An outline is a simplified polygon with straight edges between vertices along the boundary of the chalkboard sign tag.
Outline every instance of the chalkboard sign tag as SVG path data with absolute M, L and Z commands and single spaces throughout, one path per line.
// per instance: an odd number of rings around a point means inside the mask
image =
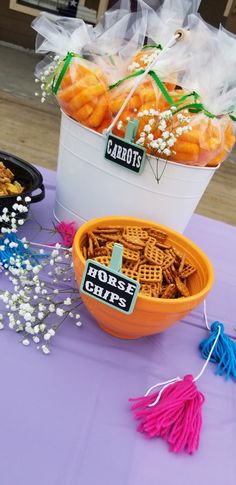
M 80 288 L 81 292 L 119 311 L 130 315 L 133 311 L 140 287 L 138 282 L 126 276 L 121 273 L 123 248 L 122 244 L 115 243 L 114 246 L 109 267 L 103 265 L 91 259 L 87 259 Z
M 142 147 L 132 142 L 133 141 L 138 129 L 139 123 L 138 119 L 128 122 L 124 139 L 116 136 L 112 134 L 108 134 L 107 141 L 106 140 L 105 159 L 106 159 L 130 170 L 138 174 L 142 173 L 144 166 L 145 159 L 146 155 L 146 150 Z

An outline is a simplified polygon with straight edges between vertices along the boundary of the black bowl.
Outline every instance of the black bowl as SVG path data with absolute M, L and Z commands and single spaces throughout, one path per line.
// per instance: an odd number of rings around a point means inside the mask
M 0 212 L 3 207 L 8 207 L 6 208 L 11 209 L 12 205 L 16 202 L 17 197 L 20 195 L 23 199 L 28 195 L 31 199 L 31 203 L 39 202 L 44 199 L 45 195 L 45 188 L 43 184 L 43 178 L 41 174 L 34 166 L 27 162 L 6 152 L 0 152 L 0 161 L 2 161 L 6 167 L 10 169 L 13 172 L 15 180 L 17 180 L 25 189 L 21 194 L 15 195 L 4 196 L 0 196 Z M 40 189 L 40 194 L 32 195 L 35 190 Z M 21 218 L 27 217 L 27 213 L 21 214 Z M 30 204 L 23 202 L 21 202 L 25 205 L 29 206 Z

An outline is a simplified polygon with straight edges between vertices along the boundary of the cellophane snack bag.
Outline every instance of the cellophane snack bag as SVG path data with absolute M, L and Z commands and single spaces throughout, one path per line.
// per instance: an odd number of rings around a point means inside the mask
M 199 5 L 199 1 L 185 0 L 166 0 L 163 5 L 155 10 L 140 0 L 139 4 L 142 11 L 142 15 L 145 15 L 146 29 L 146 44 L 138 49 L 128 63 L 126 72 L 121 83 L 114 83 L 109 92 L 110 105 L 113 117 L 116 116 L 132 88 L 137 81 L 136 76 L 141 76 L 144 70 L 152 65 L 152 68 L 161 79 L 167 91 L 172 91 L 175 89 L 178 70 L 182 67 L 182 57 L 184 50 L 179 48 L 172 53 L 170 48 L 163 56 L 163 49 L 170 39 L 174 39 L 174 35 L 176 30 L 184 25 L 189 12 L 196 11 Z M 133 94 L 125 109 L 113 129 L 114 133 L 120 136 L 124 136 L 128 121 L 137 117 L 140 113 L 150 110 L 161 111 L 167 109 L 169 104 L 152 76 L 148 75 L 144 81 L 142 81 Z M 155 58 L 157 67 L 155 67 Z
M 182 88 L 188 91 L 195 91 L 198 95 L 196 102 L 199 107 L 189 109 L 189 115 L 191 119 L 189 125 L 192 130 L 183 136 L 186 142 L 194 144 L 194 148 L 188 152 L 184 149 L 185 157 L 184 163 L 202 166 L 215 166 L 222 162 L 229 154 L 233 147 L 235 142 L 233 114 L 235 110 L 236 100 L 236 79 L 232 77 L 232 69 L 236 61 L 236 44 L 235 39 L 226 33 L 210 27 L 199 16 L 190 15 L 188 21 L 190 32 L 186 42 L 188 50 L 182 72 L 178 82 L 181 84 Z M 229 51 L 229 42 L 232 46 Z M 184 139 L 180 137 L 178 142 Z
M 77 19 L 63 18 L 55 19 L 47 14 L 43 14 L 33 22 L 33 27 L 38 33 L 36 41 L 36 52 L 45 53 L 49 52 L 54 54 L 53 58 L 48 57 L 38 64 L 36 70 L 36 75 L 40 80 L 49 92 L 53 91 L 59 104 L 65 113 L 90 128 L 101 131 L 111 122 L 111 114 L 108 101 L 108 83 L 105 75 L 97 65 L 85 59 L 81 56 L 84 46 L 90 44 L 95 38 L 92 26 L 87 25 L 81 20 Z

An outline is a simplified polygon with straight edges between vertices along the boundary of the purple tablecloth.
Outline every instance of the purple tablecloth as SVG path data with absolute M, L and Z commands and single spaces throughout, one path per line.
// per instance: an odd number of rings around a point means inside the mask
M 197 386 L 207 397 L 203 408 L 203 423 L 200 448 L 194 456 L 171 454 L 162 440 L 146 440 L 144 436 L 136 432 L 136 423 L 131 416 L 127 398 L 143 394 L 147 387 L 157 382 L 188 373 L 197 374 L 203 363 L 198 350 L 199 341 L 206 336 L 201 306 L 183 321 L 178 323 L 163 334 L 135 341 L 125 341 L 114 338 L 104 333 L 84 309 L 83 314 L 83 327 L 78 329 L 70 320 L 64 325 L 56 338 L 51 356 L 44 356 L 33 346 L 26 348 L 19 343 L 17 335 L 7 329 L 0 334 L 0 361 L 1 375 L 0 420 L 1 445 L 0 460 L 0 485 L 96 485 L 205 485 L 214 482 L 214 485 L 235 485 L 236 477 L 235 451 L 236 447 L 236 384 L 214 375 L 215 365 L 210 364 Z M 215 284 L 207 300 L 208 317 L 210 321 L 217 319 L 223 322 L 228 332 L 236 336 L 236 308 L 235 304 L 236 294 L 235 261 L 236 228 L 195 215 L 192 219 L 186 232 L 209 256 L 215 268 Z M 53 204 L 55 189 L 55 173 L 44 170 L 47 193 L 47 199 L 32 208 L 36 218 L 48 226 Z

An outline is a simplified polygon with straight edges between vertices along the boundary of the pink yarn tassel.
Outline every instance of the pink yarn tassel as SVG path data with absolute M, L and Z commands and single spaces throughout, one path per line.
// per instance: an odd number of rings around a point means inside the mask
M 63 221 L 54 227 L 56 228 L 56 229 L 61 236 L 62 238 L 62 244 L 66 247 L 72 247 L 75 234 L 76 234 L 76 231 L 75 222 L 73 221 L 69 223 Z
M 171 451 L 176 452 L 186 451 L 191 454 L 198 449 L 200 433 L 202 423 L 201 408 L 204 401 L 204 396 L 199 392 L 191 375 L 186 375 L 182 380 L 171 384 L 164 389 L 157 404 L 151 407 L 150 404 L 154 403 L 158 396 L 159 391 L 145 397 L 141 397 L 136 399 L 129 399 L 134 403 L 131 408 L 134 413 L 134 418 L 140 420 L 138 431 L 146 433 L 148 438 L 159 437 L 163 438 L 169 445 Z

